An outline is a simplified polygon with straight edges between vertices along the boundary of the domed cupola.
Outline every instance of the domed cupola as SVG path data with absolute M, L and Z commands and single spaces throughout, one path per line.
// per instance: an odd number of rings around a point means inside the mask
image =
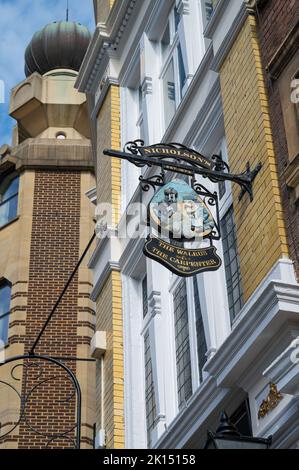
M 81 65 L 92 35 L 86 27 L 78 23 L 65 21 L 50 23 L 40 31 L 35 33 L 25 52 L 25 73 L 27 77 L 36 71 L 42 75 L 52 70 L 59 69 L 70 69 L 75 71 L 79 71 Z

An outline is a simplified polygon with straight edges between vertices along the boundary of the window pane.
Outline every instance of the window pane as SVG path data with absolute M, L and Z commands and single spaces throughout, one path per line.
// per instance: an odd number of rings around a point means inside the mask
M 144 319 L 148 312 L 148 302 L 147 285 L 147 276 L 145 276 L 142 282 L 142 290 L 143 308 L 143 318 L 144 316 Z
M 164 56 L 169 48 L 170 44 L 170 28 L 169 21 L 167 25 L 167 26 L 161 40 L 162 52 L 162 53 Z
M 144 337 L 145 370 L 145 386 L 146 408 L 146 413 L 147 433 L 148 447 L 151 448 L 151 432 L 154 428 L 156 417 L 156 406 L 154 386 L 152 368 L 152 361 L 151 357 L 150 344 L 149 334 L 147 331 Z
M 237 248 L 237 242 L 233 211 L 233 205 L 221 220 L 221 226 L 223 247 L 223 251 L 225 268 L 227 287 L 229 308 L 230 312 L 231 320 L 233 320 L 239 312 L 243 304 L 243 296 L 240 269 Z
M 9 316 L 11 297 L 11 289 L 10 284 L 6 283 L 1 285 L 0 288 L 0 339 L 5 343 L 7 343 L 8 338 Z
M 0 227 L 8 223 L 9 221 L 14 219 L 17 215 L 18 199 L 18 194 L 7 201 L 0 204 Z
M 6 224 L 17 216 L 18 197 L 19 183 L 19 177 L 17 177 L 12 180 L 7 188 L 0 195 L 0 227 Z M 4 188 L 5 186 L 5 180 L 4 182 Z
M 174 8 L 175 25 L 175 32 L 177 32 L 179 23 L 180 21 L 180 15 L 178 11 L 177 7 Z
M 203 378 L 202 371 L 203 367 L 206 362 L 207 358 L 206 359 L 207 346 L 205 336 L 204 326 L 203 322 L 200 302 L 198 288 L 197 280 L 196 276 L 193 277 L 194 295 L 195 315 L 196 325 L 197 343 L 198 365 L 199 369 L 200 381 L 202 382 Z
M 2 195 L 1 202 L 3 202 L 5 201 L 14 195 L 18 193 L 19 185 L 19 179 L 18 177 L 13 180 L 5 191 Z
M 191 397 L 192 393 L 191 361 L 190 354 L 189 334 L 188 317 L 187 297 L 186 286 L 186 280 L 181 281 L 174 294 L 174 309 L 175 331 L 176 355 L 177 374 L 178 394 L 178 402 L 179 408 Z
M 174 66 L 172 59 L 166 71 L 165 75 L 163 79 L 163 84 L 164 106 L 165 124 L 167 128 L 172 118 L 175 113 L 176 107 L 176 91 L 175 87 Z
M 182 53 L 181 46 L 179 43 L 177 50 L 178 48 L 178 57 L 179 71 L 180 83 L 180 87 L 181 97 L 182 95 L 183 88 L 186 82 L 187 76 L 186 78 L 186 73 L 184 63 Z
M 140 85 L 138 89 L 138 106 L 139 116 L 143 111 L 143 97 L 142 86 Z

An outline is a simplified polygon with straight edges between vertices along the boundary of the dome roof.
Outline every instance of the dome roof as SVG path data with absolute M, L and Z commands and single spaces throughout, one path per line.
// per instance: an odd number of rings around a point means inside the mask
M 42 30 L 35 33 L 25 52 L 25 73 L 27 77 L 36 71 L 42 75 L 52 70 L 59 68 L 64 68 L 79 71 L 82 62 L 91 38 L 91 34 L 87 28 L 78 23 L 62 21 L 63 22 L 55 22 L 47 25 Z

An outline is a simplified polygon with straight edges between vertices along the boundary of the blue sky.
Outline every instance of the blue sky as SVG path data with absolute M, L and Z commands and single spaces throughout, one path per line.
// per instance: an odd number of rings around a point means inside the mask
M 10 89 L 25 78 L 24 71 L 24 55 L 25 49 L 34 33 L 50 22 L 65 19 L 66 11 L 66 0 L 0 0 L 0 29 L 1 33 L 0 46 L 0 80 L 3 80 L 5 88 L 5 103 L 0 103 L 0 146 L 4 143 L 11 143 L 11 132 L 14 125 L 15 121 L 8 116 Z M 70 11 L 69 16 L 70 20 L 77 21 L 89 27 L 92 32 L 94 29 L 93 0 L 69 0 L 69 7 Z

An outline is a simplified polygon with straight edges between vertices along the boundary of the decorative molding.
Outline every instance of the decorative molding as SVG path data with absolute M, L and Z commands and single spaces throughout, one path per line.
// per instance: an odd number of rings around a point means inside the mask
M 280 392 L 285 394 L 292 395 L 299 397 L 299 362 L 298 357 L 299 335 L 293 339 L 286 349 L 275 359 L 263 373 L 264 376 L 268 378 L 271 382 L 276 383 L 279 388 Z
M 299 286 L 296 282 L 293 265 L 292 261 L 285 259 L 281 259 L 273 268 L 244 306 L 239 316 L 233 325 L 233 330 L 229 336 L 220 347 L 214 356 L 206 364 L 204 370 L 217 379 L 218 386 L 224 386 L 229 387 L 234 385 L 239 378 L 242 371 L 252 363 L 253 358 L 257 356 L 261 350 L 265 346 L 264 339 L 266 334 L 273 336 L 284 323 L 299 314 Z
M 95 205 L 97 204 L 97 189 L 98 188 L 94 187 L 92 188 L 86 192 L 85 193 L 85 194 L 90 201 Z
M 91 114 L 91 119 L 96 121 L 98 113 L 106 97 L 108 92 L 111 85 L 114 85 L 119 86 L 119 81 L 113 77 L 107 76 L 102 82 L 102 88 L 97 101 L 96 100 L 95 106 Z
M 284 178 L 288 187 L 295 190 L 296 198 L 296 202 L 299 198 L 299 154 L 297 154 L 295 158 L 290 162 L 286 168 L 283 173 Z
M 269 72 L 270 76 L 273 80 L 277 80 L 281 74 L 285 69 L 287 65 L 299 48 L 299 19 L 283 42 L 266 67 L 267 72 Z
M 161 292 L 157 291 L 152 291 L 149 296 L 148 301 L 149 306 L 151 313 L 150 315 L 152 319 L 154 317 L 157 315 L 161 315 L 162 311 L 161 302 Z
M 217 27 L 228 4 L 227 0 L 219 0 L 207 25 L 204 31 L 204 36 L 209 39 L 212 39 L 212 37 Z
M 213 57 L 213 49 L 211 44 L 207 50 L 187 90 L 174 116 L 163 137 L 162 142 L 166 142 L 171 140 L 171 136 L 174 132 L 177 126 L 183 121 L 187 106 L 193 101 L 194 95 L 198 89 L 198 87 L 203 78 L 210 69 Z
M 90 295 L 90 299 L 95 303 L 106 281 L 111 273 L 111 272 L 115 271 L 119 272 L 120 270 L 119 263 L 118 263 L 114 261 L 108 261 L 105 266 L 96 282 L 92 291 Z
M 223 41 L 219 49 L 215 55 L 210 68 L 216 72 L 220 72 L 219 71 L 227 55 L 231 49 L 233 44 L 243 25 L 249 13 L 247 8 L 245 4 L 243 4 L 239 11 Z
M 119 27 L 114 39 L 114 41 L 112 45 L 112 49 L 116 51 L 118 48 L 123 35 L 131 16 L 137 0 L 131 0 L 128 5 L 126 12 Z
M 176 3 L 178 13 L 182 16 L 190 13 L 190 0 L 178 0 Z
M 143 253 L 143 249 L 144 243 L 146 237 L 140 237 L 130 239 L 123 251 L 120 258 L 119 263 L 122 273 L 130 277 L 134 277 L 134 273 L 138 267 L 140 260 L 144 257 Z
M 262 402 L 259 408 L 258 413 L 258 419 L 264 418 L 264 417 L 278 406 L 279 402 L 283 399 L 283 395 L 278 390 L 276 384 L 270 382 L 269 387 L 269 392 L 267 396 Z
M 198 389 L 186 403 L 184 408 L 178 413 L 167 429 L 153 447 L 159 449 L 170 449 L 183 448 L 199 429 L 201 430 L 202 438 L 206 440 L 207 422 L 211 412 L 220 407 L 230 394 L 230 390 L 226 389 L 218 388 L 213 377 L 207 377 Z M 201 446 L 198 438 L 197 440 L 197 446 Z
M 223 115 L 221 99 L 221 95 L 220 82 L 219 77 L 213 85 L 207 96 L 207 97 L 203 105 L 200 109 L 197 115 L 184 140 L 184 144 L 187 146 L 190 146 L 194 144 L 194 140 L 200 140 L 199 131 L 202 135 L 206 136 L 208 131 L 206 124 L 207 119 L 209 121 L 208 126 L 213 126 L 213 122 L 218 122 L 219 120 L 218 116 L 219 112 Z
M 121 40 L 125 32 L 134 8 L 140 4 L 135 0 L 124 0 L 120 2 L 114 2 L 114 5 L 105 24 L 101 23 L 98 24 L 95 32 L 81 67 L 81 69 L 75 85 L 78 90 L 85 93 L 90 93 L 93 88 L 95 79 L 99 72 L 104 55 L 108 52 L 112 53 L 116 51 L 121 43 Z
M 143 78 L 142 85 L 142 92 L 144 96 L 148 95 L 153 93 L 153 89 L 152 78 L 147 76 Z

